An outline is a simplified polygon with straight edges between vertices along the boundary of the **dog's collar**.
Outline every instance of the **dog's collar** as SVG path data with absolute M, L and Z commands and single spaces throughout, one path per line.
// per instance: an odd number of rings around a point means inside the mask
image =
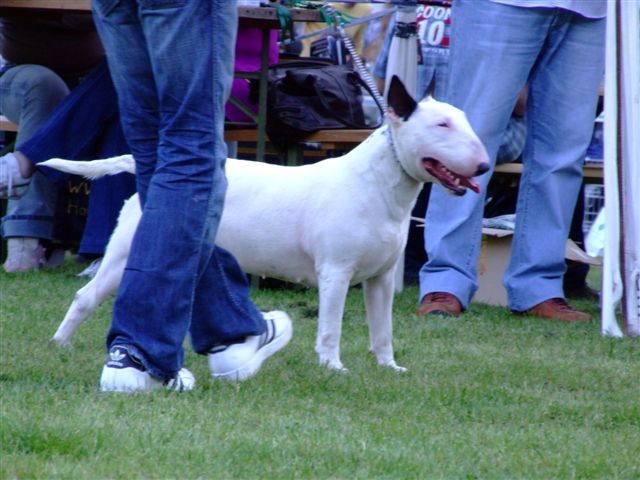
M 393 157 L 404 174 L 413 179 L 414 179 L 405 169 L 400 160 L 396 149 L 394 140 L 392 130 L 389 124 L 387 124 L 385 132 L 389 140 L 390 147 Z

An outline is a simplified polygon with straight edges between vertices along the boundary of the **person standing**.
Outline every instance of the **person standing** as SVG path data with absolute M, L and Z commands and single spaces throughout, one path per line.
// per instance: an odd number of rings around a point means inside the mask
M 114 306 L 112 321 L 106 340 L 108 353 L 101 377 L 101 390 L 118 392 L 147 391 L 160 386 L 179 391 L 193 389 L 195 378 L 184 366 L 183 341 L 189 331 L 193 350 L 207 356 L 211 373 L 216 378 L 242 380 L 256 373 L 264 360 L 285 346 L 292 336 L 291 322 L 286 313 L 278 311 L 262 314 L 250 300 L 247 280 L 232 254 L 214 245 L 227 185 L 224 171 L 226 148 L 223 138 L 224 106 L 232 83 L 233 53 L 238 21 L 236 3 L 223 0 L 93 0 L 96 25 L 106 50 L 112 76 L 118 95 L 122 126 L 136 164 L 136 182 L 142 208 L 142 214 Z
M 450 79 L 447 100 L 466 113 L 472 126 L 485 145 L 494 166 L 498 147 L 521 90 L 528 84 L 528 98 L 526 107 L 527 137 L 523 154 L 523 170 L 516 210 L 516 224 L 510 262 L 504 277 L 509 307 L 514 313 L 567 321 L 583 321 L 591 318 L 588 314 L 575 310 L 566 303 L 562 282 L 566 266 L 564 258 L 565 245 L 582 179 L 582 164 L 591 136 L 599 89 L 603 76 L 606 2 L 601 0 L 458 0 L 453 3 L 450 63 Z M 420 314 L 441 314 L 457 316 L 468 306 L 477 288 L 477 265 L 480 249 L 484 194 L 452 198 L 436 185 L 432 190 L 426 217 L 425 242 L 428 260 L 420 271 Z M 494 168 L 479 179 L 484 192 Z

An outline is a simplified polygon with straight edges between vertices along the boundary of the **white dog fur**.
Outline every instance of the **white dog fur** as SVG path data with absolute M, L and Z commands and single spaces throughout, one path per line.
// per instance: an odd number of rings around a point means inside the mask
M 403 371 L 395 362 L 392 344 L 392 305 L 394 290 L 394 269 L 406 243 L 411 211 L 424 182 L 436 181 L 460 196 L 469 188 L 479 192 L 478 185 L 469 178 L 488 170 L 488 158 L 484 148 L 460 110 L 430 98 L 417 103 L 408 95 L 399 80 L 394 79 L 390 87 L 387 123 L 346 155 L 303 166 L 289 167 L 232 159 L 227 160 L 228 191 L 216 243 L 232 252 L 247 273 L 317 286 L 319 291 L 319 312 L 316 348 L 320 363 L 334 369 L 344 370 L 340 357 L 340 340 L 344 306 L 349 286 L 362 282 L 369 330 L 369 345 L 379 364 Z M 122 277 L 133 236 L 141 214 L 137 193 L 125 203 L 101 264 L 94 278 L 76 293 L 74 300 L 53 338 L 60 345 L 68 344 L 75 330 L 101 302 L 116 291 Z M 41 165 L 93 178 L 135 169 L 133 157 L 126 155 L 103 160 L 82 162 L 51 159 Z

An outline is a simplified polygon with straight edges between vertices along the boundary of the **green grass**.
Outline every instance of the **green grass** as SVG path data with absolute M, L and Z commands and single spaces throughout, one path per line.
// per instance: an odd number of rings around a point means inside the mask
M 512 316 L 505 309 L 476 305 L 458 319 L 416 317 L 417 289 L 411 286 L 395 298 L 395 344 L 397 362 L 410 370 L 402 375 L 377 366 L 367 350 L 367 331 L 360 289 L 351 289 L 343 329 L 342 358 L 350 373 L 340 374 L 318 367 L 313 350 L 318 299 L 314 290 L 258 290 L 253 295 L 261 309 L 285 308 L 294 319 L 295 336 L 287 349 L 266 363 L 259 375 L 239 385 L 211 381 L 205 359 L 187 350 L 186 365 L 198 377 L 197 389 L 185 395 L 162 392 L 132 395 L 100 394 L 97 384 L 104 357 L 104 335 L 109 323 L 111 301 L 101 307 L 78 331 L 71 348 L 60 348 L 48 343 L 77 289 L 87 281 L 73 276 L 82 268 L 69 260 L 59 270 L 10 276 L 0 272 L 0 478 L 345 478 L 515 478 L 640 479 L 640 344 L 637 339 L 610 339 L 600 336 L 596 302 L 575 302 L 575 306 L 593 313 L 597 320 L 581 326 Z

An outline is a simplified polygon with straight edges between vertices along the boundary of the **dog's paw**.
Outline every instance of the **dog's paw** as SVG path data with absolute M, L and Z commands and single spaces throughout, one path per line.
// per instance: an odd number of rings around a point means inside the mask
M 344 373 L 348 372 L 348 369 L 344 367 L 344 366 L 340 360 L 325 358 L 320 357 L 319 360 L 320 365 L 332 370 Z
M 55 335 L 51 338 L 50 338 L 49 342 L 56 345 L 56 346 L 63 347 L 69 347 L 71 344 L 71 340 L 68 338 L 56 335 Z
M 397 372 L 403 373 L 408 371 L 407 368 L 397 365 L 395 361 L 391 360 L 383 363 L 380 363 L 379 365 L 390 368 Z

